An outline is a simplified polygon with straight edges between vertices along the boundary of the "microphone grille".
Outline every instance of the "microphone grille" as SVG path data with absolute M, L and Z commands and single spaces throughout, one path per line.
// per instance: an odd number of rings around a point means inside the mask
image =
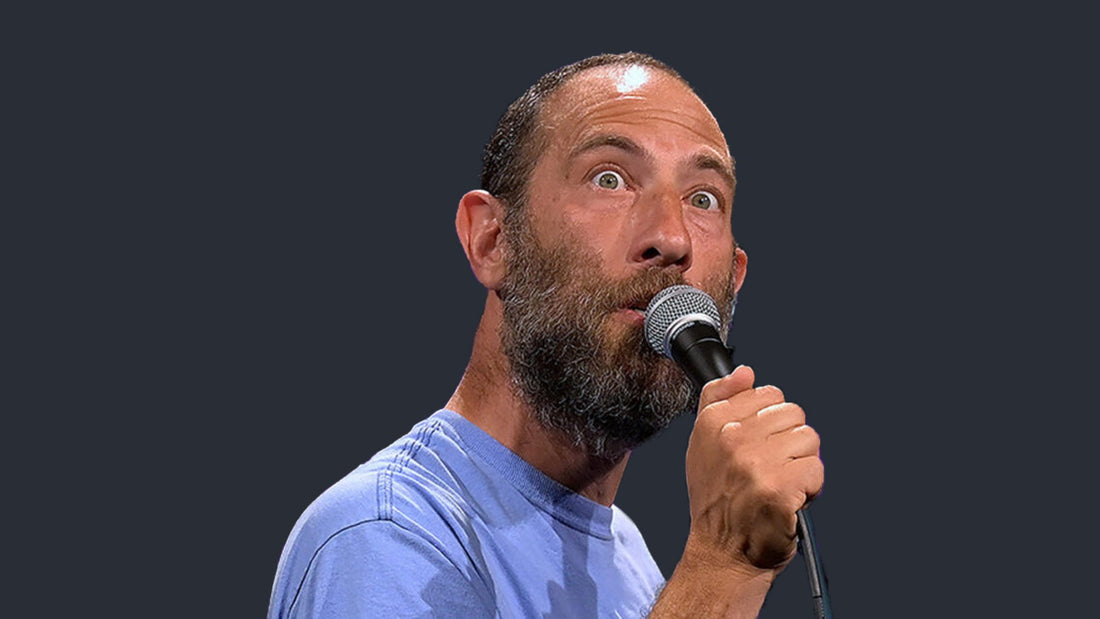
M 645 332 L 647 340 L 653 349 L 663 355 L 668 355 L 667 348 L 668 342 L 675 333 L 670 332 L 676 323 L 686 316 L 692 316 L 693 320 L 681 326 L 698 321 L 711 322 L 716 330 L 720 330 L 721 318 L 715 301 L 704 292 L 688 285 L 674 285 L 664 289 L 652 298 L 647 307 L 645 317 Z

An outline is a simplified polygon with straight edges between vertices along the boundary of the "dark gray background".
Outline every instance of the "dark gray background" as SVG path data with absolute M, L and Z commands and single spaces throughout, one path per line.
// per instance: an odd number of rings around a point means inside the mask
M 1059 411 L 1081 370 L 1064 365 L 1064 351 L 1085 345 L 1053 333 L 1076 315 L 1082 299 L 1064 295 L 1072 274 L 1040 263 L 1052 256 L 1064 265 L 1084 258 L 1087 246 L 1068 241 L 1077 210 L 1096 205 L 1066 183 L 1089 169 L 1077 155 L 1082 128 L 1067 121 L 1090 79 L 1074 66 L 1084 52 L 1071 14 L 973 7 L 887 9 L 867 6 L 672 8 L 538 6 L 479 14 L 417 7 L 335 11 L 313 8 L 85 9 L 44 16 L 19 59 L 29 101 L 19 166 L 38 235 L 22 260 L 30 338 L 13 381 L 26 388 L 28 415 L 44 424 L 38 464 L 49 482 L 26 480 L 26 505 L 55 505 L 35 521 L 78 552 L 35 557 L 35 570 L 84 585 L 76 595 L 37 597 L 39 609 L 119 607 L 163 615 L 262 616 L 280 550 L 298 515 L 318 493 L 447 401 L 463 370 L 484 297 L 452 232 L 457 198 L 478 185 L 480 151 L 505 106 L 542 73 L 592 53 L 633 50 L 649 52 L 680 70 L 717 115 L 739 166 L 733 230 L 751 258 L 732 336 L 740 359 L 803 405 L 822 438 L 827 484 L 813 512 L 839 618 L 1059 614 L 1076 582 L 1077 494 L 1056 471 L 1085 466 L 1085 457 L 1034 419 Z M 689 525 L 682 462 L 691 420 L 685 419 L 633 455 L 617 501 L 636 520 L 666 575 L 674 568 Z M 797 558 L 768 597 L 764 617 L 809 617 L 805 571 Z

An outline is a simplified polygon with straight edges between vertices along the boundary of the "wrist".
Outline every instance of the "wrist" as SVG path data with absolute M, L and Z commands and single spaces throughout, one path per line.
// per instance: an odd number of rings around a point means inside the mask
M 678 568 L 693 573 L 720 575 L 743 582 L 766 582 L 769 587 L 782 568 L 764 568 L 756 566 L 743 554 L 721 545 L 709 543 L 690 533 Z
M 742 558 L 732 557 L 728 551 L 705 544 L 690 536 L 680 561 L 661 594 L 650 616 L 652 618 L 696 616 L 738 618 L 752 618 L 757 616 L 765 598 L 779 570 L 758 568 Z

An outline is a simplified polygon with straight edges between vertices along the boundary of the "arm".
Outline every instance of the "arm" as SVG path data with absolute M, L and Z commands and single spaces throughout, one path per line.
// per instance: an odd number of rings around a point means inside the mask
M 823 483 L 823 468 L 819 456 L 819 437 L 805 422 L 805 414 L 799 406 L 785 402 L 781 391 L 771 386 L 753 388 L 754 373 L 744 365 L 729 376 L 709 382 L 701 393 L 699 414 L 688 447 L 686 467 L 691 514 L 691 528 L 683 556 L 652 610 L 651 618 L 697 616 L 756 617 L 772 582 L 796 553 L 796 512 L 818 494 Z
M 663 589 L 649 617 L 653 619 L 676 617 L 756 617 L 771 585 L 780 570 L 763 570 L 732 562 L 727 558 L 714 556 L 711 550 L 699 548 L 690 536 L 685 551 L 672 576 Z

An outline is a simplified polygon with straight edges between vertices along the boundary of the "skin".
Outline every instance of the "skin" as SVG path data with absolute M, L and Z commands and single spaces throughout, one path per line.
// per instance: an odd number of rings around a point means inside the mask
M 734 191 L 733 162 L 719 126 L 705 105 L 680 82 L 659 71 L 642 67 L 613 66 L 590 69 L 575 76 L 549 100 L 542 119 L 550 140 L 533 170 L 527 191 L 531 228 L 542 247 L 566 246 L 596 258 L 605 276 L 622 279 L 645 269 L 678 269 L 689 284 L 706 289 L 732 277 L 738 290 L 745 279 L 747 255 L 734 244 L 729 220 Z M 817 437 L 799 406 L 785 402 L 781 391 L 773 386 L 754 387 L 753 371 L 745 366 L 705 386 L 686 458 L 692 524 L 684 554 L 650 616 L 756 616 L 770 584 L 795 553 L 795 513 L 818 493 L 824 480 Z M 476 278 L 489 290 L 467 371 L 448 405 L 556 481 L 605 506 L 612 504 L 630 454 L 611 461 L 594 457 L 537 424 L 510 387 L 509 363 L 500 346 L 501 306 L 496 294 L 507 269 L 507 243 L 501 230 L 505 207 L 495 197 L 481 190 L 465 193 L 459 204 L 455 227 Z M 611 338 L 641 327 L 642 315 L 626 306 L 614 312 L 605 323 Z

